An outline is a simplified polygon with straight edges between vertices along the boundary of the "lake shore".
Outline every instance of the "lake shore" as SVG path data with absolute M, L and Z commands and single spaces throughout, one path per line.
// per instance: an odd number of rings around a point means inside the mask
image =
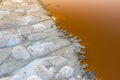
M 37 0 L 3 0 L 0 4 L 0 80 L 84 80 L 95 79 L 94 72 L 90 71 L 85 71 L 84 69 L 89 66 L 87 64 L 83 65 L 81 65 L 79 61 L 83 61 L 85 58 L 85 56 L 83 56 L 84 52 L 81 52 L 81 48 L 85 48 L 79 44 L 79 40 L 77 40 L 77 37 L 73 37 L 72 35 L 63 30 L 60 30 L 57 26 L 54 20 L 54 17 L 50 16 L 42 2 L 38 2 Z M 78 58 L 76 54 L 80 54 L 83 55 Z

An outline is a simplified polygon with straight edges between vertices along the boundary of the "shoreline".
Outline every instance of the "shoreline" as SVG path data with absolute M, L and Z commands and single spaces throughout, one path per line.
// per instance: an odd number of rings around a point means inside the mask
M 0 9 L 0 14 L 4 15 L 5 16 L 1 16 L 0 21 L 1 22 L 0 27 L 1 34 L 0 34 L 2 41 L 0 41 L 0 50 L 2 53 L 0 52 L 0 59 L 1 57 L 0 64 L 0 80 L 16 80 L 20 79 L 25 80 L 49 80 L 53 79 L 58 80 L 81 80 L 79 79 L 86 80 L 90 80 L 86 78 L 93 78 L 95 73 L 91 72 L 85 72 L 84 70 L 87 66 L 87 64 L 83 65 L 80 65 L 77 56 L 78 53 L 85 54 L 80 51 L 83 47 L 79 44 L 79 40 L 77 40 L 77 37 L 74 37 L 70 34 L 65 31 L 58 29 L 53 17 L 47 15 L 47 11 L 45 7 L 41 2 L 41 4 L 34 0 L 28 0 L 24 2 L 24 0 L 12 0 L 6 1 L 2 0 L 4 1 L 0 4 L 1 11 Z M 85 56 L 80 56 L 79 60 L 84 60 Z M 2 37 L 7 34 L 7 37 Z M 10 53 L 8 55 L 8 52 L 12 52 Z M 6 9 L 7 10 L 2 10 L 2 9 Z M 46 20 L 45 22 L 42 21 Z M 9 66 L 9 68 L 6 67 Z M 48 19 L 49 19 L 51 20 L 47 20 Z M 7 55 L 2 55 L 5 54 Z

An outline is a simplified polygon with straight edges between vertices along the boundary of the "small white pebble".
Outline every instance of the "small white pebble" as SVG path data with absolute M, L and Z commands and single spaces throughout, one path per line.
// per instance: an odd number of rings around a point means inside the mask
M 82 76 L 78 75 L 77 74 L 77 78 L 80 80 L 82 80 Z

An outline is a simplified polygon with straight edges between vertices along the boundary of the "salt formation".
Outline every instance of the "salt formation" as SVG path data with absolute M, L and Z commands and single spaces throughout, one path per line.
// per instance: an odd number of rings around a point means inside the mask
M 83 54 L 84 53 L 79 50 L 84 47 L 80 45 L 78 40 L 76 40 L 76 37 L 72 38 L 72 35 L 68 35 L 66 31 L 60 30 L 57 28 L 55 22 L 53 18 L 49 16 L 43 5 L 41 1 L 33 0 L 4 0 L 0 1 L 0 80 L 93 80 L 94 76 L 93 73 L 87 72 L 84 71 L 84 68 L 88 66 L 86 65 L 81 65 L 78 60 L 83 61 L 85 57 L 83 56 L 79 58 L 77 58 L 77 53 L 79 53 Z

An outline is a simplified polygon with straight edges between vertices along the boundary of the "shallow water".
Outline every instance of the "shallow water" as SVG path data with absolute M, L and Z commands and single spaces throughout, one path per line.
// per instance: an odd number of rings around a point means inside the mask
M 69 33 L 73 33 L 74 35 L 78 35 L 80 39 L 84 39 L 83 40 L 82 44 L 86 46 L 85 52 L 86 51 L 87 53 L 86 55 L 88 58 L 86 62 L 89 64 L 89 69 L 95 71 L 98 78 L 98 80 L 120 80 L 120 76 L 119 78 L 120 72 L 120 61 L 120 18 L 120 2 L 113 0 L 115 1 L 110 0 L 112 1 L 105 0 L 107 1 L 96 0 L 92 1 L 84 0 L 43 0 L 45 5 L 47 5 L 47 7 L 53 15 L 54 16 L 56 17 L 56 23 L 57 21 L 58 25 L 62 27 L 62 29 L 67 29 Z

